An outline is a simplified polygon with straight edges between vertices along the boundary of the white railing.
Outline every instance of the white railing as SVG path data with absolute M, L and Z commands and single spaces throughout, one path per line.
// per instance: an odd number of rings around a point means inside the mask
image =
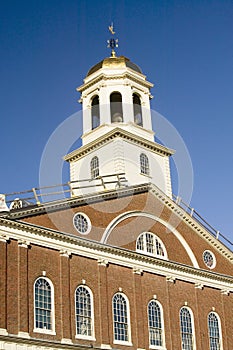
M 33 206 L 56 201 L 59 200 L 64 200 L 64 198 L 74 198 L 78 192 L 87 189 L 93 189 L 93 192 L 103 191 L 109 189 L 113 190 L 127 186 L 127 180 L 125 177 L 125 173 L 119 173 L 115 174 L 106 175 L 91 179 L 87 179 L 72 181 L 62 184 L 37 188 L 33 188 L 29 190 L 20 192 L 15 192 L 5 195 L 6 203 L 10 209 L 10 210 Z M 233 244 L 230 240 L 209 224 L 198 212 L 183 201 L 182 198 L 173 194 L 172 196 L 172 200 L 206 229 L 217 239 L 231 248 Z M 162 194 L 166 196 L 158 187 L 153 184 L 153 187 Z

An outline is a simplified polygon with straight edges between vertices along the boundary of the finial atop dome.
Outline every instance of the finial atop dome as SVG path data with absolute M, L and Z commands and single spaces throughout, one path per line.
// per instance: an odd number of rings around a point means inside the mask
M 107 41 L 108 43 L 108 48 L 111 48 L 111 57 L 116 57 L 116 54 L 114 49 L 117 47 L 118 47 L 118 39 L 116 39 L 113 37 L 111 38 Z M 108 28 L 111 34 L 114 35 L 115 33 L 113 26 L 113 23 L 111 23 L 111 24 Z

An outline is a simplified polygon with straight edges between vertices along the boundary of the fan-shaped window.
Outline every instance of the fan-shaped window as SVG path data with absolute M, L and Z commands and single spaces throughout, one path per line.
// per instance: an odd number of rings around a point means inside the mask
M 136 250 L 140 252 L 144 252 L 144 253 L 163 258 L 167 259 L 167 253 L 165 247 L 163 243 L 155 234 L 148 232 L 143 232 L 138 238 L 136 244 Z
M 140 153 L 140 168 L 141 174 L 149 175 L 149 161 L 147 155 L 146 156 L 143 152 L 141 155 Z
M 114 336 L 114 341 L 119 342 L 129 342 L 130 340 L 130 326 L 129 305 L 127 297 L 124 294 L 120 293 L 116 293 L 113 298 L 113 314 Z
M 97 128 L 100 124 L 100 117 L 99 102 L 99 98 L 100 97 L 96 96 L 92 99 L 91 108 L 92 125 L 92 129 L 93 129 Z
M 110 95 L 110 99 L 111 117 L 111 121 L 112 123 L 123 122 L 123 118 L 122 101 L 122 97 L 120 93 L 119 92 L 115 92 Z
M 163 313 L 162 308 L 158 302 L 154 300 L 153 300 L 149 302 L 148 307 L 148 316 L 149 336 L 149 343 L 152 348 L 159 346 L 161 347 L 164 346 L 164 332 L 163 317 Z
M 75 298 L 76 322 L 76 336 L 78 337 L 89 338 L 94 336 L 94 327 L 93 306 L 93 298 L 92 293 L 88 287 L 84 286 L 79 286 L 76 290 L 75 294 Z
M 180 322 L 181 336 L 182 346 L 182 350 L 191 350 L 195 349 L 194 340 L 195 342 L 194 335 L 194 327 L 192 317 L 191 310 L 185 307 L 182 307 L 180 311 Z
M 141 102 L 140 97 L 136 94 L 134 92 L 133 97 L 133 102 L 134 118 L 134 122 L 138 125 L 143 126 L 142 117 L 142 113 Z
M 220 322 L 219 318 L 217 314 L 213 312 L 210 312 L 208 316 L 208 326 L 209 340 L 210 350 L 219 350 L 221 349 L 221 345 L 220 326 Z
M 34 316 L 35 314 L 34 325 L 35 331 L 50 332 L 54 330 L 54 310 L 53 297 L 54 299 L 53 292 L 54 294 L 53 286 L 51 282 L 48 278 L 43 277 L 36 279 L 34 286 Z
M 90 164 L 91 178 L 93 179 L 98 177 L 99 175 L 99 160 L 97 156 L 96 156 L 92 158 Z

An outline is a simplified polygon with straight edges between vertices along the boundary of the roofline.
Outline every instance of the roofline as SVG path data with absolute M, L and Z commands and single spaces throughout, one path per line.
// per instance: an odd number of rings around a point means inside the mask
M 40 235 L 47 238 L 49 236 L 54 239 L 56 239 L 59 243 L 54 244 L 53 249 L 59 250 L 61 241 L 65 244 L 72 244 L 74 250 L 74 246 L 79 246 L 78 254 L 80 255 L 87 256 L 81 248 L 89 250 L 89 256 L 91 257 L 93 251 L 92 259 L 96 257 L 96 252 L 101 253 L 100 256 L 104 258 L 104 253 L 109 259 L 109 263 L 116 263 L 113 257 L 121 257 L 120 264 L 127 267 L 132 267 L 126 263 L 128 258 L 131 265 L 135 265 L 136 261 L 146 272 L 148 268 L 144 267 L 150 265 L 152 269 L 157 268 L 163 268 L 171 270 L 176 274 L 176 272 L 184 273 L 198 278 L 206 278 L 212 280 L 212 283 L 226 283 L 232 286 L 232 292 L 233 290 L 233 278 L 232 276 L 189 266 L 183 264 L 146 255 L 123 248 L 101 243 L 93 240 L 90 240 L 76 236 L 72 234 L 45 228 L 37 225 L 0 217 L 0 224 L 11 229 L 16 229 L 16 233 L 8 232 L 4 229 L 5 233 L 2 238 L 6 241 L 13 239 L 23 238 L 17 230 L 21 229 L 24 233 L 28 232 L 37 236 Z M 37 237 L 36 244 L 34 241 L 33 237 L 27 237 L 27 243 L 40 245 L 43 246 L 43 241 L 39 242 Z M 53 244 L 46 241 L 46 247 L 52 248 Z M 76 254 L 76 251 L 73 252 L 71 247 L 70 254 Z
M 140 144 L 140 146 L 144 146 L 145 148 L 149 148 L 153 151 L 159 154 L 162 154 L 166 156 L 170 156 L 174 154 L 176 152 L 175 151 L 157 143 L 153 141 L 146 140 L 145 138 L 138 136 L 118 127 L 115 128 L 104 135 L 91 142 L 86 145 L 83 146 L 78 149 L 73 151 L 65 156 L 64 155 L 64 160 L 68 161 L 69 162 L 77 159 L 80 158 L 98 147 L 103 145 L 103 144 L 116 137 L 121 137 L 128 140 L 132 141 L 135 143 Z
M 135 72 L 129 68 L 125 68 L 130 71 L 122 74 L 107 75 L 101 72 L 101 73 L 92 79 L 91 79 L 75 89 L 79 92 L 83 92 L 84 91 L 93 85 L 97 83 L 102 80 L 107 80 L 126 79 L 130 79 L 133 81 L 150 89 L 151 88 L 155 85 L 154 84 L 148 81 L 143 79 L 139 79 L 139 77 L 134 74 Z M 138 75 L 143 75 L 139 73 L 138 73 Z M 145 76 L 144 76 L 145 78 L 147 77 Z

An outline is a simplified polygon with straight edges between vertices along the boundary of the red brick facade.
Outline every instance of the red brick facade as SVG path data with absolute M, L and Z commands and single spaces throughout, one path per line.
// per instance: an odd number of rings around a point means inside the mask
M 232 255 L 230 251 L 204 230 L 200 233 L 199 227 L 181 218 L 174 208 L 170 208 L 152 193 L 145 190 L 144 193 L 80 205 L 73 204 L 70 209 L 60 208 L 44 214 L 42 207 L 37 213 L 22 210 L 0 219 L 1 225 L 0 257 L 1 261 L 0 280 L 0 322 L 2 349 L 8 349 L 11 343 L 25 344 L 29 346 L 42 346 L 50 348 L 79 348 L 83 347 L 133 349 L 149 349 L 148 312 L 148 303 L 152 300 L 157 300 L 162 307 L 163 313 L 165 342 L 163 349 L 170 350 L 181 350 L 181 341 L 179 311 L 184 306 L 192 310 L 195 335 L 196 350 L 209 350 L 209 341 L 207 317 L 212 310 L 218 315 L 221 322 L 221 350 L 233 350 L 233 296 Z M 39 333 L 34 331 L 34 284 L 36 279 L 44 276 L 50 280 L 54 289 L 54 300 L 55 334 Z M 94 322 L 94 340 L 76 338 L 75 305 L 75 290 L 80 285 L 88 286 L 93 294 Z M 114 343 L 112 298 L 117 291 L 128 297 L 130 314 L 131 345 Z M 160 238 L 166 248 L 168 256 L 167 260 L 135 252 L 137 235 L 145 231 L 150 231 Z M 85 236 L 79 234 L 73 225 L 73 215 L 78 212 L 85 213 L 91 219 L 92 229 L 89 235 Z M 211 270 L 203 263 L 203 250 L 209 250 L 214 253 L 217 263 L 215 269 Z M 127 216 L 110 229 L 110 223 L 125 212 L 136 216 Z M 111 231 L 106 244 L 99 244 L 107 226 Z M 191 249 L 199 268 L 193 266 L 193 260 L 186 248 L 185 244 Z M 152 216 L 145 216 L 141 213 L 146 213 Z M 162 222 L 170 223 L 167 227 Z M 161 349 L 155 346 L 150 348 Z

